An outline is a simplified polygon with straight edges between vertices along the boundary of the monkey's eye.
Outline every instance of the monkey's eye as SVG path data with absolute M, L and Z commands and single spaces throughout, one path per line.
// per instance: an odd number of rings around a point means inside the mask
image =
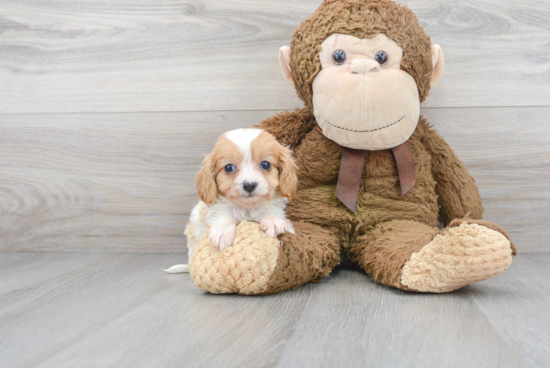
M 261 164 L 261 168 L 265 170 L 269 170 L 271 168 L 271 164 L 267 161 L 262 161 Z
M 225 166 L 224 169 L 226 173 L 233 173 L 231 172 L 235 171 L 235 166 L 233 164 L 229 164 Z
M 381 66 L 385 65 L 388 61 L 388 56 L 386 52 L 382 50 L 376 53 L 374 58 Z
M 332 56 L 333 58 L 334 63 L 338 65 L 342 65 L 346 60 L 346 54 L 343 50 L 339 49 L 335 51 L 334 51 Z

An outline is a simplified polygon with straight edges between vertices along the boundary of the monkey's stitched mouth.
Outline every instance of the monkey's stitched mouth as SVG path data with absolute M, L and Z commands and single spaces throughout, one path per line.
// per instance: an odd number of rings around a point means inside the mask
M 404 119 L 405 117 L 405 115 L 398 120 L 393 123 L 389 124 L 385 126 L 374 129 L 366 130 L 356 130 L 340 127 L 330 123 L 329 121 L 325 120 L 326 123 L 336 128 L 343 130 L 354 132 L 358 132 L 362 133 L 378 131 L 392 126 L 398 123 Z

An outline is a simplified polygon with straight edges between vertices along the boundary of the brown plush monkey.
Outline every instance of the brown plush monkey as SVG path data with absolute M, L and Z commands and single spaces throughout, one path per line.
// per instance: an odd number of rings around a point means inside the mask
M 498 275 L 511 264 L 517 251 L 506 232 L 496 224 L 481 220 L 483 210 L 478 190 L 473 179 L 453 151 L 420 114 L 420 106 L 443 73 L 443 55 L 440 46 L 433 45 L 411 10 L 388 0 L 325 0 L 318 9 L 296 29 L 290 47 L 281 48 L 279 56 L 284 75 L 293 82 L 306 108 L 277 115 L 261 123 L 260 127 L 271 133 L 293 150 L 299 167 L 299 189 L 287 208 L 287 217 L 294 221 L 296 234 L 285 234 L 276 240 L 266 238 L 256 223 L 244 222 L 238 226 L 234 246 L 221 253 L 208 244 L 207 238 L 200 242 L 190 261 L 191 277 L 197 286 L 213 293 L 267 294 L 285 291 L 327 276 L 333 268 L 347 261 L 357 264 L 376 281 L 391 287 L 418 292 L 446 292 Z M 447 227 L 442 230 L 437 229 L 439 217 Z

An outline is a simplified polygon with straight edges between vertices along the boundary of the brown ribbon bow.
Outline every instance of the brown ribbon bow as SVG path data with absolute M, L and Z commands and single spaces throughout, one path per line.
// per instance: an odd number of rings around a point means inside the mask
M 367 151 L 363 150 L 357 150 L 345 147 L 343 147 L 342 155 L 335 195 L 347 208 L 354 212 L 356 207 L 357 200 L 360 188 L 361 180 L 365 157 Z M 409 190 L 413 188 L 417 181 L 414 162 L 410 148 L 406 141 L 400 145 L 392 148 L 392 151 L 396 162 L 402 195 L 405 195 Z M 321 128 L 317 127 L 318 131 L 323 134 Z
M 347 208 L 354 212 L 360 188 L 361 180 L 365 157 L 367 151 L 351 149 L 346 147 L 342 147 L 343 149 L 337 184 L 335 194 Z M 392 149 L 393 154 L 396 161 L 402 195 L 405 195 L 409 190 L 413 188 L 417 180 L 414 163 L 410 149 L 406 142 Z

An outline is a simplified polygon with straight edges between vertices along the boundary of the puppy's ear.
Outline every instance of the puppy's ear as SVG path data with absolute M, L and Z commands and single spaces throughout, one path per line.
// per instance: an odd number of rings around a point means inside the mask
M 279 158 L 279 188 L 281 195 L 289 200 L 293 197 L 297 189 L 298 180 L 297 173 L 297 166 L 292 155 L 291 151 L 286 147 L 281 147 Z
M 207 205 L 211 205 L 216 199 L 218 195 L 218 190 L 217 185 L 215 179 L 215 165 L 216 163 L 213 154 L 209 154 L 204 160 L 201 168 L 196 178 L 196 184 L 198 193 L 202 201 Z

